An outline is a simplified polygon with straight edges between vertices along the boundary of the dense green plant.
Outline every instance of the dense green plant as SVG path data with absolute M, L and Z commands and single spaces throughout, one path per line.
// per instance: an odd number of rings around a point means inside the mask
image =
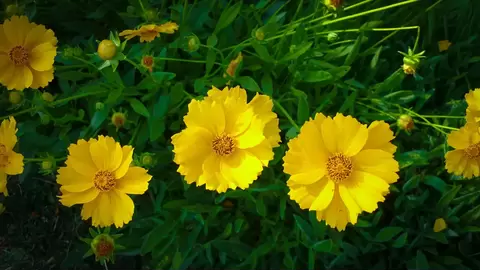
M 108 268 L 207 269 L 241 268 L 312 269 L 405 269 L 478 269 L 479 195 L 477 179 L 467 180 L 445 172 L 446 133 L 463 126 L 466 104 L 463 97 L 467 91 L 480 86 L 480 47 L 478 42 L 480 7 L 475 0 L 399 1 L 352 0 L 335 9 L 319 1 L 228 1 L 224 0 L 166 1 L 131 0 L 87 1 L 30 1 L 7 2 L 2 16 L 25 13 L 32 21 L 54 30 L 60 42 L 55 64 L 55 80 L 43 91 L 26 89 L 17 97 L 0 86 L 0 120 L 14 115 L 18 123 L 19 151 L 26 157 L 24 174 L 8 179 L 9 196 L 0 198 L 7 210 L 0 216 L 0 267 L 9 268 L 100 268 L 94 257 L 83 257 L 96 237 L 106 233 L 91 229 L 90 222 L 81 220 L 79 208 L 61 206 L 57 200 L 56 168 L 65 160 L 67 147 L 78 139 L 108 134 L 124 145 L 135 146 L 135 163 L 148 168 L 153 177 L 147 194 L 133 197 L 136 205 L 133 220 L 121 229 L 109 228 L 106 234 L 115 234 L 115 263 L 107 262 Z M 401 168 L 399 181 L 391 186 L 387 200 L 372 214 L 362 214 L 357 224 L 339 232 L 316 220 L 315 214 L 301 209 L 289 197 L 281 162 L 288 140 L 295 137 L 303 123 L 318 111 L 331 116 L 338 112 L 351 115 L 365 123 L 383 119 L 396 131 L 396 156 Z M 211 86 L 224 87 L 228 81 L 231 86 L 240 85 L 252 94 L 259 92 L 272 97 L 280 122 L 282 145 L 275 149 L 275 158 L 248 190 L 229 190 L 220 194 L 184 182 L 172 160 L 171 136 L 181 130 L 189 101 L 204 96 Z M 140 43 L 135 39 L 122 44 L 123 51 L 107 64 L 96 54 L 98 45 L 104 39 L 118 40 L 117 33 L 146 22 L 161 23 L 168 20 L 176 22 L 180 26 L 176 34 L 162 35 L 151 43 Z M 119 129 L 110 123 L 113 112 L 126 112 L 127 123 Z M 224 75 L 229 64 L 241 51 L 243 60 L 232 77 Z M 153 55 L 155 62 L 152 73 L 140 64 L 144 55 Z M 433 228 L 436 218 L 445 218 L 447 229 L 434 233 Z M 446 52 L 439 52 L 438 43 L 449 39 L 453 44 Z M 414 65 L 415 75 L 405 74 L 403 64 Z M 412 118 L 415 128 L 405 130 L 406 115 Z M 411 56 L 423 52 L 424 58 Z

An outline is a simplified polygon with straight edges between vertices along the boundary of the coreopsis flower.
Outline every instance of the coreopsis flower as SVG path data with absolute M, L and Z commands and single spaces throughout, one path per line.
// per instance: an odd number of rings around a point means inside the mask
M 178 29 L 178 25 L 173 22 L 168 22 L 160 25 L 150 24 L 141 26 L 139 29 L 130 30 L 126 30 L 122 31 L 119 35 L 121 36 L 125 36 L 126 39 L 129 40 L 137 36 L 141 37 L 140 38 L 140 42 L 152 42 L 155 38 L 159 37 L 161 33 L 173 34 Z
M 146 170 L 140 167 L 131 166 L 133 151 L 131 146 L 122 146 L 111 137 L 98 136 L 98 139 L 78 140 L 76 144 L 71 144 L 68 149 L 69 153 L 66 162 L 66 166 L 58 169 L 57 182 L 61 185 L 60 190 L 62 194 L 59 201 L 65 206 L 70 207 L 76 204 L 83 204 L 81 215 L 84 220 L 92 218 L 92 226 L 106 227 L 114 224 L 118 228 L 131 221 L 134 211 L 134 204 L 128 194 L 143 194 L 147 189 L 152 176 L 148 174 Z
M 288 143 L 289 149 L 284 158 L 284 171 L 291 176 L 287 182 L 290 198 L 298 203 L 302 209 L 308 209 L 316 212 L 316 216 L 319 221 L 324 220 L 330 226 L 343 231 L 349 222 L 355 225 L 358 215 L 363 211 L 370 213 L 378 208 L 378 203 L 384 201 L 384 196 L 389 193 L 389 185 L 397 181 L 399 168 L 398 162 L 393 157 L 396 147 L 390 142 L 394 137 L 389 125 L 382 121 L 376 121 L 367 126 L 362 124 L 352 117 L 339 114 L 332 118 L 319 113 L 314 118 L 308 121 L 303 125 L 297 138 L 293 139 Z
M 447 225 L 444 219 L 442 218 L 437 218 L 434 223 L 434 227 L 433 228 L 434 232 L 440 232 L 447 228 Z
M 202 101 L 192 100 L 188 106 L 189 112 L 184 118 L 186 128 L 172 137 L 173 151 L 175 155 L 174 162 L 179 165 L 178 171 L 185 179 L 188 184 L 196 183 L 197 186 L 205 185 L 207 190 L 215 190 L 220 193 L 230 189 L 245 189 L 256 180 L 263 170 L 273 158 L 272 148 L 278 146 L 280 140 L 277 115 L 272 111 L 273 103 L 269 96 L 257 94 L 248 104 L 246 91 L 238 87 L 220 90 L 214 87 L 208 92 L 208 96 Z
M 224 74 L 224 78 L 228 77 L 226 76 L 234 77 L 237 69 L 239 65 L 243 59 L 241 52 L 239 52 L 239 53 L 235 59 L 231 60 Z
M 3 120 L 0 126 L 0 194 L 2 193 L 7 196 L 8 195 L 7 186 L 6 188 L 7 180 L 7 175 L 17 175 L 23 173 L 24 165 L 23 158 L 24 158 L 22 154 L 16 153 L 13 149 L 17 142 L 17 138 L 16 133 L 17 131 L 15 118 L 11 117 L 7 120 Z
M 145 55 L 142 57 L 141 64 L 144 68 L 145 68 L 150 72 L 154 71 L 153 70 L 154 64 L 154 60 L 153 56 L 149 55 Z
M 455 149 L 451 151 L 448 151 L 445 155 L 447 172 L 457 175 L 461 175 L 466 178 L 476 177 L 480 176 L 480 133 L 476 124 L 468 123 L 457 131 L 453 131 L 447 136 L 447 144 Z
M 42 25 L 38 25 L 34 23 L 30 23 L 26 16 L 14 16 L 10 19 L 8 19 L 2 24 L 0 24 L 0 71 L 0 83 L 5 86 L 10 90 L 14 89 L 18 90 L 22 90 L 26 88 L 36 88 L 46 87 L 53 79 L 54 68 L 53 67 L 54 59 L 57 53 L 56 50 L 57 40 L 52 30 L 48 30 Z
M 117 53 L 117 47 L 113 41 L 111 40 L 102 40 L 99 44 L 97 50 L 98 56 L 103 60 L 111 60 Z
M 468 106 L 466 112 L 466 118 L 467 122 L 472 123 L 476 123 L 477 125 L 480 121 L 480 88 L 475 88 L 477 89 L 471 90 L 465 95 L 465 99 L 467 103 Z
M 451 45 L 452 43 L 448 40 L 441 40 L 443 41 L 439 41 L 438 44 L 439 52 L 447 51 Z

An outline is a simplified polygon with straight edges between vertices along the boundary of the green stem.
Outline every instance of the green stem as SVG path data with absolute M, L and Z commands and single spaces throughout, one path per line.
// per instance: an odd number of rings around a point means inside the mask
M 397 118 L 393 115 L 389 113 L 383 111 L 379 109 L 369 105 L 365 104 L 361 102 L 357 101 L 356 103 L 361 105 L 365 107 L 380 113 L 390 117 L 390 118 L 395 119 Z
M 214 50 L 215 51 L 221 56 L 223 62 L 225 59 L 225 58 L 222 52 L 223 51 L 221 51 L 218 49 L 214 47 L 210 47 L 206 45 L 201 44 L 198 46 Z
M 417 35 L 414 45 L 413 52 L 416 52 L 416 50 L 418 47 L 419 40 L 420 36 L 420 27 L 417 27 Z
M 463 119 L 466 117 L 464 116 L 453 116 L 437 115 L 422 115 L 423 117 L 428 118 L 442 118 L 459 119 Z
M 138 133 L 141 126 L 141 121 L 138 123 L 137 123 L 136 127 L 132 136 L 130 140 L 129 141 L 128 145 L 132 145 L 132 144 L 136 137 Z
M 290 115 L 286 110 L 280 103 L 275 100 L 273 100 L 275 107 L 277 107 L 288 120 L 292 125 L 294 127 L 298 130 L 296 131 L 300 131 L 300 128 L 295 122 Z
M 425 123 L 419 122 L 416 123 L 423 124 L 430 126 L 440 132 L 444 134 L 448 134 L 439 128 L 438 125 L 436 125 L 430 122 L 429 120 L 415 112 L 406 108 L 399 107 L 406 111 L 412 115 L 417 117 L 423 120 L 424 122 Z
M 159 58 L 155 58 L 156 60 L 173 61 L 184 62 L 195 63 L 199 63 L 203 64 L 207 62 L 208 61 L 202 60 L 197 60 L 179 59 L 173 58 L 157 57 Z M 213 62 L 216 64 L 220 66 L 224 65 L 222 64 L 217 62 Z
M 452 130 L 456 131 L 460 129 L 452 127 L 436 124 L 423 122 L 421 121 L 417 121 L 414 123 L 421 124 L 433 127 L 434 128 L 439 128 L 448 130 Z M 444 131 L 441 132 L 445 133 Z
M 138 1 L 143 13 L 145 13 L 145 10 L 142 0 L 138 0 Z

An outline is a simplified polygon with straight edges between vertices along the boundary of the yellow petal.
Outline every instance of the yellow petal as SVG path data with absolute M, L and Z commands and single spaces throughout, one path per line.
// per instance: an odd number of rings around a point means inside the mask
M 359 152 L 364 146 L 367 140 L 368 136 L 368 131 L 365 125 L 363 125 L 351 116 L 345 116 L 339 113 L 333 119 L 336 125 L 337 131 L 337 150 L 347 156 L 353 156 Z
M 369 213 L 375 211 L 378 207 L 378 202 L 383 202 L 384 198 L 382 194 L 371 190 L 370 187 L 365 186 L 361 185 L 357 185 L 349 187 L 350 194 L 360 208 L 360 209 Z
M 222 105 L 214 101 L 213 102 L 192 100 L 188 106 L 189 110 L 187 114 L 184 118 L 184 121 L 187 127 L 188 128 L 195 127 L 199 127 L 204 128 L 208 130 L 215 135 L 219 135 L 223 133 L 225 129 L 225 114 Z
M 110 167 L 110 156 L 108 147 L 106 141 L 105 137 L 101 136 L 99 136 L 97 141 L 90 143 L 89 150 L 90 148 L 90 154 L 92 159 L 95 164 L 97 169 L 102 170 L 108 170 Z
M 205 160 L 203 164 L 203 169 L 202 173 L 199 177 L 197 182 L 197 186 L 203 185 L 204 184 L 206 185 L 206 189 L 211 190 L 217 190 L 217 189 L 220 185 L 222 180 L 217 173 L 221 172 L 220 171 L 220 161 L 218 156 L 212 153 L 205 159 Z
M 354 187 L 357 185 L 362 185 L 372 190 L 372 192 L 376 191 L 378 193 L 383 193 L 389 191 L 389 184 L 384 180 L 378 176 L 370 173 L 357 170 L 353 170 L 352 174 L 350 177 L 351 184 L 347 183 L 346 182 L 345 186 L 350 187 Z
M 10 51 L 13 46 L 7 38 L 4 30 L 3 25 L 0 24 L 0 52 L 7 53 Z M 5 54 L 3 54 L 4 57 L 8 56 Z M 0 68 L 2 68 L 1 64 L 1 60 L 0 63 Z M 3 55 L 1 54 L 0 54 L 1 57 Z M 0 69 L 0 70 L 4 70 L 2 69 Z
M 117 228 L 121 228 L 125 224 L 129 223 L 132 219 L 134 211 L 134 204 L 131 198 L 126 194 L 116 190 L 109 194 L 112 201 L 113 208 L 116 210 L 113 213 L 113 219 L 114 223 Z
M 463 127 L 461 129 L 457 131 L 453 131 L 448 135 L 447 142 L 449 146 L 451 146 L 456 149 L 465 149 L 469 147 L 471 143 L 469 130 Z
M 92 178 L 93 176 L 98 170 L 92 159 L 90 152 L 90 142 L 95 144 L 96 140 L 91 140 L 88 142 L 82 139 L 79 139 L 76 144 L 72 144 L 68 147 L 69 155 L 66 162 L 66 166 L 71 166 L 76 172 L 85 176 L 88 178 Z
M 7 183 L 7 175 L 3 172 L 0 171 L 0 194 L 2 193 L 5 195 L 3 196 L 8 196 Z
M 99 195 L 96 201 L 97 206 L 93 209 L 92 218 L 92 223 L 94 226 L 107 227 L 113 225 L 113 216 L 116 211 L 118 211 L 110 196 L 111 193 L 107 192 L 103 192 L 99 194 Z
M 35 89 L 37 89 L 45 87 L 54 79 L 54 72 L 53 67 L 52 69 L 45 71 L 41 71 L 31 70 L 33 78 L 32 84 L 31 84 L 30 88 Z
M 120 165 L 116 171 L 115 172 L 115 179 L 119 179 L 125 176 L 125 175 L 128 171 L 133 160 L 133 152 L 134 150 L 132 146 L 127 145 L 122 147 L 122 159 L 123 159 Z
M 394 139 L 394 135 L 389 126 L 386 122 L 382 121 L 374 121 L 369 125 L 368 130 L 368 138 L 366 143 L 363 149 L 380 149 L 389 150 L 392 154 L 397 148 L 389 142 Z
M 345 185 L 341 184 L 339 186 L 339 192 L 340 196 L 348 211 L 348 215 L 349 219 L 352 223 L 356 223 L 358 215 L 358 214 L 362 213 L 360 208 L 354 200 L 351 195 L 349 190 Z
M 442 218 L 437 218 L 435 221 L 434 226 L 433 228 L 434 232 L 440 232 L 447 228 L 447 225 L 444 219 Z
M 271 161 L 274 157 L 274 153 L 270 144 L 267 140 L 264 140 L 263 142 L 252 148 L 246 149 L 244 150 L 250 153 L 256 157 L 262 162 L 263 166 L 267 167 L 270 160 Z
M 3 27 L 7 39 L 12 45 L 17 46 L 23 44 L 27 34 L 34 25 L 29 22 L 27 16 L 12 16 L 10 20 L 6 20 L 3 25 Z
M 263 134 L 264 124 L 261 120 L 257 118 L 253 118 L 251 121 L 250 126 L 241 134 L 236 136 L 237 146 L 240 149 L 245 149 L 254 147 L 261 143 L 265 138 Z
M 323 183 L 324 183 L 323 187 L 320 192 L 317 196 L 315 200 L 312 204 L 309 210 L 313 210 L 320 211 L 326 209 L 330 204 L 333 198 L 335 190 L 335 183 L 328 178 L 323 178 Z
M 233 154 L 228 157 L 222 157 L 220 160 L 220 171 L 223 175 L 225 179 L 232 182 L 241 189 L 245 189 L 258 178 L 259 173 L 261 173 L 263 169 L 263 165 L 259 159 L 250 153 L 246 151 L 237 150 Z
M 29 67 L 25 66 L 23 67 L 24 79 L 24 88 L 28 88 L 32 85 L 33 81 L 33 76 L 32 72 Z
M 112 137 L 107 136 L 106 138 L 105 136 L 105 141 L 108 149 L 109 159 L 108 159 L 110 162 L 108 168 L 109 171 L 113 171 L 117 170 L 120 166 L 123 160 L 123 153 L 122 148 L 119 143 L 115 141 Z
M 8 154 L 8 160 L 9 162 L 4 169 L 5 173 L 9 175 L 17 175 L 23 173 L 24 168 L 23 155 L 12 151 Z
M 126 174 L 122 178 L 118 179 L 116 185 L 115 189 L 116 189 L 123 193 L 128 194 L 143 194 L 147 189 L 148 191 L 149 182 L 152 178 L 152 176 L 148 174 L 146 170 L 140 167 L 130 167 Z
M 91 189 L 77 193 L 65 193 L 64 195 L 60 196 L 60 202 L 64 205 L 68 207 L 70 207 L 76 204 L 82 204 L 87 203 L 93 201 L 98 195 L 99 197 L 99 191 L 95 188 L 91 188 Z
M 32 49 L 29 61 L 30 66 L 34 69 L 38 71 L 46 71 L 52 69 L 54 61 L 56 54 L 56 49 L 52 44 L 47 42 L 48 43 L 43 43 L 39 45 Z
M 330 118 L 328 117 L 322 122 L 321 127 L 321 132 L 323 141 L 326 149 L 331 153 L 336 153 L 338 150 L 338 135 L 337 128 L 334 121 Z
M 16 131 L 17 133 L 16 123 L 15 119 L 13 117 L 9 117 L 9 119 L 7 119 L 3 120 L 0 126 L 0 142 L 9 150 L 13 149 L 17 141 Z

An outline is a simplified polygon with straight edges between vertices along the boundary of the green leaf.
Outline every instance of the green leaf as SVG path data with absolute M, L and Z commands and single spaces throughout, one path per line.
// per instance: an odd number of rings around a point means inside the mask
M 381 46 L 379 46 L 376 51 L 373 58 L 372 59 L 370 63 L 370 67 L 372 70 L 376 68 L 379 60 L 380 54 L 382 50 L 383 47 Z
M 217 33 L 228 26 L 235 20 L 238 15 L 240 11 L 242 6 L 242 2 L 241 1 L 225 9 L 222 13 L 217 23 L 215 28 L 214 33 Z
M 297 226 L 305 235 L 309 240 L 313 240 L 313 231 L 311 225 L 310 225 L 303 219 L 299 216 L 298 215 L 294 215 L 294 218 Z
M 264 46 L 260 44 L 254 40 L 253 42 L 252 40 L 252 46 L 258 55 L 259 55 L 260 59 L 268 63 L 272 63 L 275 61 L 268 51 L 268 49 Z
M 176 75 L 175 73 L 167 72 L 154 72 L 152 73 L 151 74 L 152 78 L 153 78 L 155 83 L 161 83 L 164 81 L 172 80 Z
M 141 247 L 141 251 L 142 255 L 152 251 L 158 244 L 160 244 L 163 239 L 168 236 L 170 232 L 174 229 L 177 223 L 177 220 L 173 219 L 168 219 L 170 220 L 167 220 L 162 224 L 153 229 L 145 238 L 144 236 L 144 241 Z
M 421 176 L 419 175 L 414 175 L 403 185 L 402 189 L 404 192 L 408 192 L 412 190 L 413 189 L 417 188 L 420 182 Z
M 207 53 L 206 64 L 206 74 L 209 74 L 213 67 L 214 63 L 216 59 L 216 52 L 214 50 L 210 49 L 209 49 Z
M 304 94 L 298 96 L 298 100 L 297 117 L 297 122 L 300 126 L 301 125 L 306 121 L 308 120 L 310 116 L 309 105 L 307 100 L 307 96 L 306 94 L 302 92 Z
M 398 162 L 401 170 L 402 169 L 413 165 L 418 166 L 429 165 L 428 152 L 424 150 L 415 150 L 413 151 L 406 152 L 396 155 L 396 159 Z
M 375 237 L 375 241 L 378 242 L 387 242 L 400 233 L 403 229 L 404 228 L 398 227 L 387 227 L 380 230 Z
M 226 253 L 228 255 L 233 258 L 240 259 L 245 259 L 251 254 L 252 250 L 252 248 L 245 244 L 238 241 L 228 240 L 216 240 L 212 242 L 213 247 L 215 247 L 218 251 Z
M 313 249 L 318 252 L 324 252 L 331 253 L 334 245 L 332 240 L 330 239 L 326 239 L 328 240 L 323 240 L 318 242 L 313 245 Z
M 183 262 L 182 256 L 180 252 L 178 251 L 177 250 L 173 258 L 172 263 L 172 267 L 170 267 L 174 270 L 178 270 Z
M 218 41 L 217 35 L 213 34 L 212 35 L 208 37 L 207 42 L 207 46 L 210 47 L 215 47 L 217 45 Z
M 139 114 L 147 118 L 151 117 L 150 116 L 150 114 L 148 110 L 143 103 L 136 99 L 132 98 L 127 100 L 129 101 L 129 102 L 134 111 Z
M 238 77 L 236 80 L 242 87 L 250 91 L 262 93 L 260 88 L 253 78 L 252 78 L 248 76 L 241 76 L 243 77 Z
M 266 207 L 265 205 L 262 197 L 260 197 L 260 198 L 256 200 L 256 208 L 257 212 L 260 216 L 265 217 L 266 215 Z
M 299 46 L 296 46 L 294 51 L 287 54 L 284 57 L 279 60 L 280 63 L 288 62 L 288 61 L 296 59 L 302 55 L 310 49 L 313 43 L 311 42 L 307 42 Z
M 424 177 L 424 183 L 439 191 L 443 193 L 445 191 L 447 184 L 441 179 L 435 176 L 429 175 L 428 175 Z
M 326 82 L 327 81 L 333 80 L 333 75 L 326 71 L 320 70 L 318 71 L 305 71 L 301 73 L 302 79 L 304 81 L 310 83 Z
M 396 248 L 402 248 L 407 242 L 408 234 L 409 233 L 405 232 L 399 236 L 393 243 L 392 246 Z
M 462 186 L 463 185 L 459 185 L 451 188 L 450 190 L 443 194 L 439 201 L 436 207 L 441 209 L 447 207 L 450 203 L 455 197 L 456 195 L 460 190 Z
M 358 55 L 361 45 L 363 37 L 363 34 L 360 34 L 357 38 L 354 44 L 352 49 L 348 55 L 344 63 L 344 66 L 350 66 L 354 61 Z
M 261 80 L 261 84 L 264 95 L 265 94 L 271 97 L 273 96 L 273 84 L 271 76 L 267 73 L 265 73 L 262 78 Z
M 415 260 L 416 265 L 416 269 L 424 270 L 428 270 L 429 268 L 428 260 L 427 259 L 425 255 L 422 251 L 418 250 L 417 249 L 416 262 Z

